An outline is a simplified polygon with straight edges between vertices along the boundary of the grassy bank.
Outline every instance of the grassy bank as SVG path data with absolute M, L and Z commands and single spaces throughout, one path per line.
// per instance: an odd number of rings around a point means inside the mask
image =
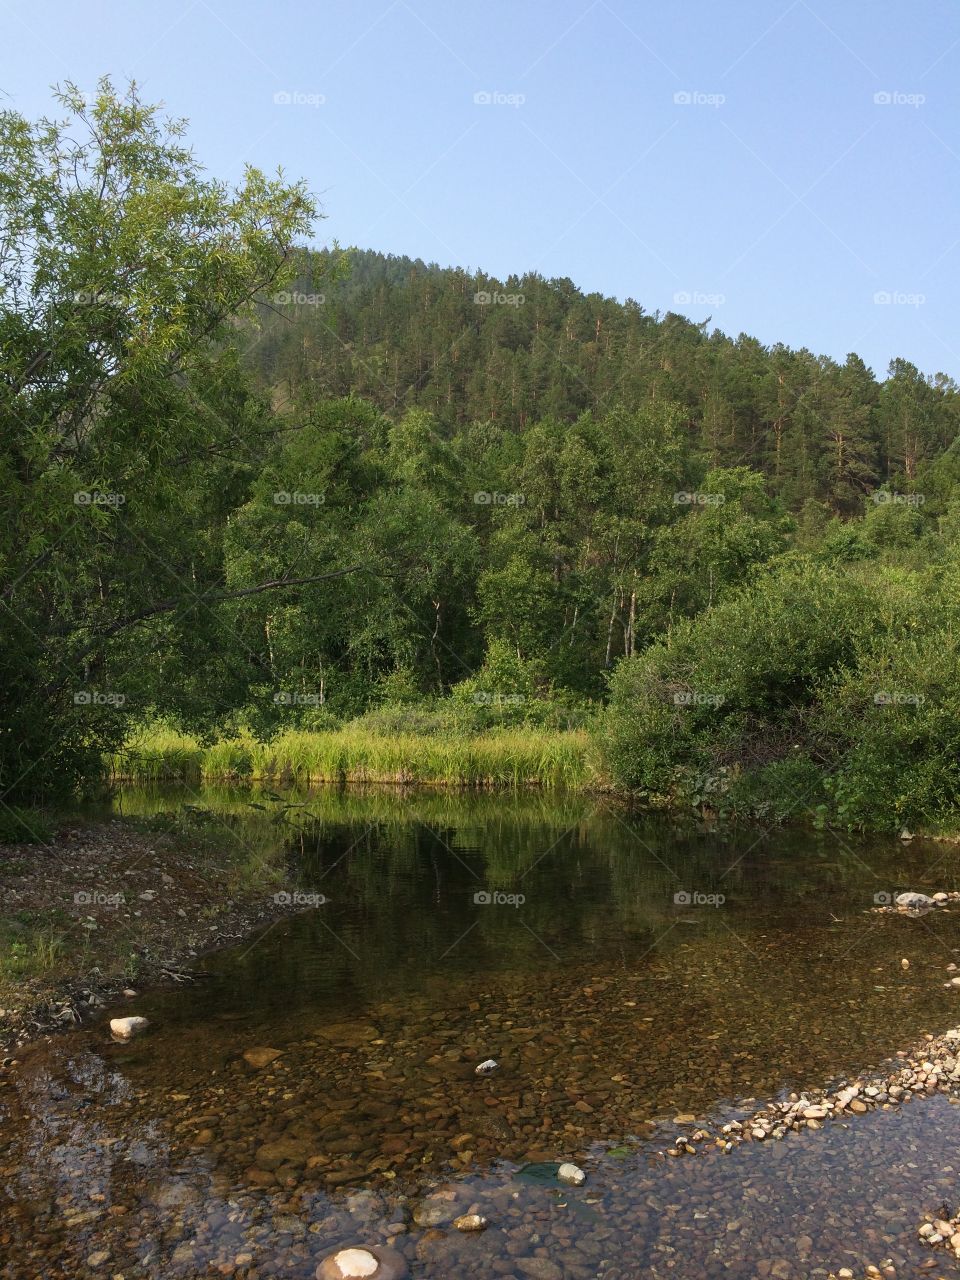
M 319 731 L 288 730 L 263 743 L 245 735 L 204 746 L 197 739 L 162 726 L 146 727 L 107 763 L 114 779 L 142 782 L 167 781 L 203 782 L 228 779 L 309 783 L 327 782 L 421 784 L 484 788 L 587 788 L 597 784 L 589 736 L 585 730 L 554 731 L 535 728 L 513 728 L 473 733 L 436 735 L 382 732 L 348 725 L 338 729 Z

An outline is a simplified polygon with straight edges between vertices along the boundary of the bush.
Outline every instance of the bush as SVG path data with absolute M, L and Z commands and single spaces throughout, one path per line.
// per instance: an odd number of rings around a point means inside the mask
M 837 574 L 798 557 L 789 557 L 746 589 L 693 620 L 683 622 L 666 638 L 638 657 L 621 663 L 612 679 L 610 703 L 603 720 L 604 761 L 616 784 L 651 795 L 671 795 L 685 770 L 710 775 L 722 765 L 759 768 L 794 751 L 799 724 L 823 680 L 852 657 L 860 637 L 869 630 L 876 606 L 857 578 Z
M 48 818 L 44 813 L 38 810 L 15 807 L 0 806 L 0 845 L 48 843 L 53 837 L 53 831 Z
M 716 811 L 777 820 L 812 815 L 850 827 L 894 830 L 904 825 L 932 828 L 956 826 L 960 809 L 960 571 L 951 564 L 916 572 L 878 562 L 829 568 L 790 556 L 740 594 L 676 629 L 670 637 L 618 668 L 611 685 L 611 702 L 604 718 L 604 764 L 616 783 L 637 792 Z

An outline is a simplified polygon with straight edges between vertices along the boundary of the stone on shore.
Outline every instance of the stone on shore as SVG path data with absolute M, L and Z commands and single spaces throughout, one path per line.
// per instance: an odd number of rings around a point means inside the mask
M 936 904 L 934 899 L 926 894 L 915 892 L 905 892 L 897 895 L 895 902 L 898 908 L 915 910 L 933 908 Z
M 122 1040 L 129 1040 L 145 1031 L 149 1025 L 148 1020 L 144 1017 L 131 1016 L 111 1019 L 109 1026 L 112 1034 L 115 1038 Z

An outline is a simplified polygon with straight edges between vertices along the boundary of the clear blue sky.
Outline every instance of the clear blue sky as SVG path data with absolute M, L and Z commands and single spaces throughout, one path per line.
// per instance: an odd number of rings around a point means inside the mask
M 190 119 L 195 150 L 212 173 L 238 179 L 245 161 L 307 178 L 329 214 L 318 237 L 506 275 L 532 269 L 660 310 L 676 310 L 738 332 L 842 357 L 856 349 L 879 374 L 895 354 L 960 378 L 960 340 L 956 323 L 960 266 L 960 6 L 956 0 L 830 0 L 691 0 L 671 4 L 610 0 L 300 0 L 0 0 L 0 85 L 5 103 L 31 116 L 50 110 L 49 84 L 69 78 L 91 91 L 101 73 L 140 81 L 147 97 Z

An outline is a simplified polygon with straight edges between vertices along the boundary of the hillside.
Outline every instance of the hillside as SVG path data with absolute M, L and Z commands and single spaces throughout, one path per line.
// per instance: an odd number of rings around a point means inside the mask
M 262 335 L 249 356 L 258 378 L 285 402 L 305 406 L 319 399 L 351 395 L 369 400 L 393 417 L 414 406 L 429 410 L 443 432 L 482 420 L 518 433 L 547 418 L 570 423 L 583 413 L 668 402 L 680 407 L 691 445 L 713 466 L 748 466 L 760 471 L 792 510 L 812 498 L 842 515 L 859 511 L 863 495 L 878 485 L 911 478 L 955 440 L 960 426 L 960 399 L 956 382 L 944 374 L 926 378 L 908 361 L 892 360 L 887 376 L 881 380 L 853 353 L 843 363 L 777 344 L 769 348 L 746 334 L 734 338 L 676 314 L 648 314 L 640 303 L 581 293 L 571 280 L 528 275 L 504 280 L 370 251 L 352 250 L 342 257 L 331 250 L 306 256 L 297 284 L 261 309 Z

